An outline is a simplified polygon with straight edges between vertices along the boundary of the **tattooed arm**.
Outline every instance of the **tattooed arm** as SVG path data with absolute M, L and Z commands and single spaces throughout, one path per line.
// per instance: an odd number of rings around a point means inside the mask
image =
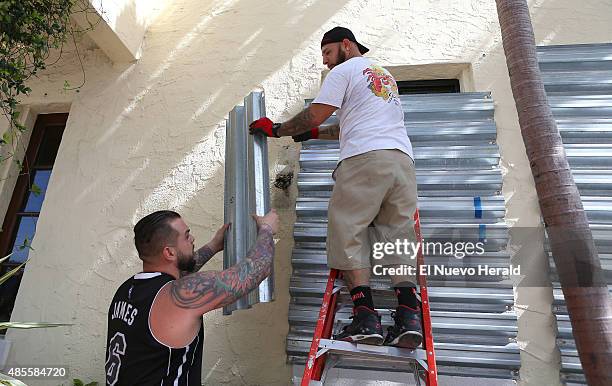
M 258 227 L 258 237 L 255 244 L 248 253 L 244 260 L 224 271 L 209 271 L 193 273 L 169 282 L 161 288 L 154 301 L 149 316 L 149 324 L 151 332 L 157 340 L 171 347 L 183 347 L 193 340 L 202 324 L 202 315 L 210 311 L 232 303 L 239 299 L 258 286 L 260 282 L 270 275 L 272 268 L 274 251 L 273 234 L 278 231 L 279 223 L 278 216 L 274 210 L 264 216 L 254 216 Z
M 281 124 L 280 128 L 278 130 L 278 136 L 292 136 L 303 133 L 313 128 L 318 126 L 326 120 L 338 107 L 318 103 L 314 103 L 288 121 Z
M 199 315 L 211 310 L 225 306 L 234 302 L 256 288 L 271 272 L 274 252 L 274 245 L 272 235 L 272 228 L 265 223 L 259 230 L 257 242 L 244 259 L 237 264 L 221 272 L 215 271 L 199 272 L 188 275 L 172 282 L 170 292 L 173 303 L 180 308 L 196 310 Z

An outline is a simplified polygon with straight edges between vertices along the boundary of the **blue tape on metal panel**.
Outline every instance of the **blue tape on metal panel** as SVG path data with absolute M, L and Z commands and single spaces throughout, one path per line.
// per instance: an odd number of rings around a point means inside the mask
M 479 224 L 479 241 L 483 242 L 486 241 L 486 225 L 484 224 Z
M 482 218 L 482 211 L 481 198 L 477 196 L 478 197 L 474 197 L 474 217 L 477 218 Z

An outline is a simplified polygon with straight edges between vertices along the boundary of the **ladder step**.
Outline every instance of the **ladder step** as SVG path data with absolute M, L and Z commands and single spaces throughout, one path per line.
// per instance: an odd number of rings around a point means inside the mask
M 360 356 L 384 360 L 408 362 L 420 361 L 423 362 L 427 360 L 427 356 L 425 350 L 421 349 L 412 350 L 389 346 L 379 346 L 354 343 L 344 341 L 325 339 L 321 339 L 319 343 L 319 350 L 325 350 L 329 354 L 353 356 Z

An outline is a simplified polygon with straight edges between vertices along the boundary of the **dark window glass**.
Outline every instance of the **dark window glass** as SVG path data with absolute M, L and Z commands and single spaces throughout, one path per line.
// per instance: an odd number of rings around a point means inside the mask
M 23 269 L 21 269 L 12 276 L 6 281 L 0 285 L 0 321 L 9 321 L 11 316 L 12 311 L 19 287 L 23 273 Z M 0 334 L 4 334 L 7 330 L 1 330 Z
M 48 126 L 45 130 L 36 159 L 35 166 L 42 167 L 53 165 L 58 151 L 64 128 L 64 126 Z
M 397 84 L 400 95 L 434 93 L 460 93 L 460 84 L 458 79 L 438 79 L 436 80 L 428 80 L 406 81 L 398 81 Z

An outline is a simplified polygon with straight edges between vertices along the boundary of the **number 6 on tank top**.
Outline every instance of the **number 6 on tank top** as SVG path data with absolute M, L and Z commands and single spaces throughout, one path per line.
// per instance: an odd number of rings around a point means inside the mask
M 108 358 L 106 362 L 106 369 L 108 369 L 106 375 L 106 381 L 107 385 L 114 386 L 118 379 L 120 369 L 121 365 L 121 360 L 126 351 L 126 342 L 125 337 L 123 333 L 117 332 L 112 338 L 109 343 L 108 351 Z

